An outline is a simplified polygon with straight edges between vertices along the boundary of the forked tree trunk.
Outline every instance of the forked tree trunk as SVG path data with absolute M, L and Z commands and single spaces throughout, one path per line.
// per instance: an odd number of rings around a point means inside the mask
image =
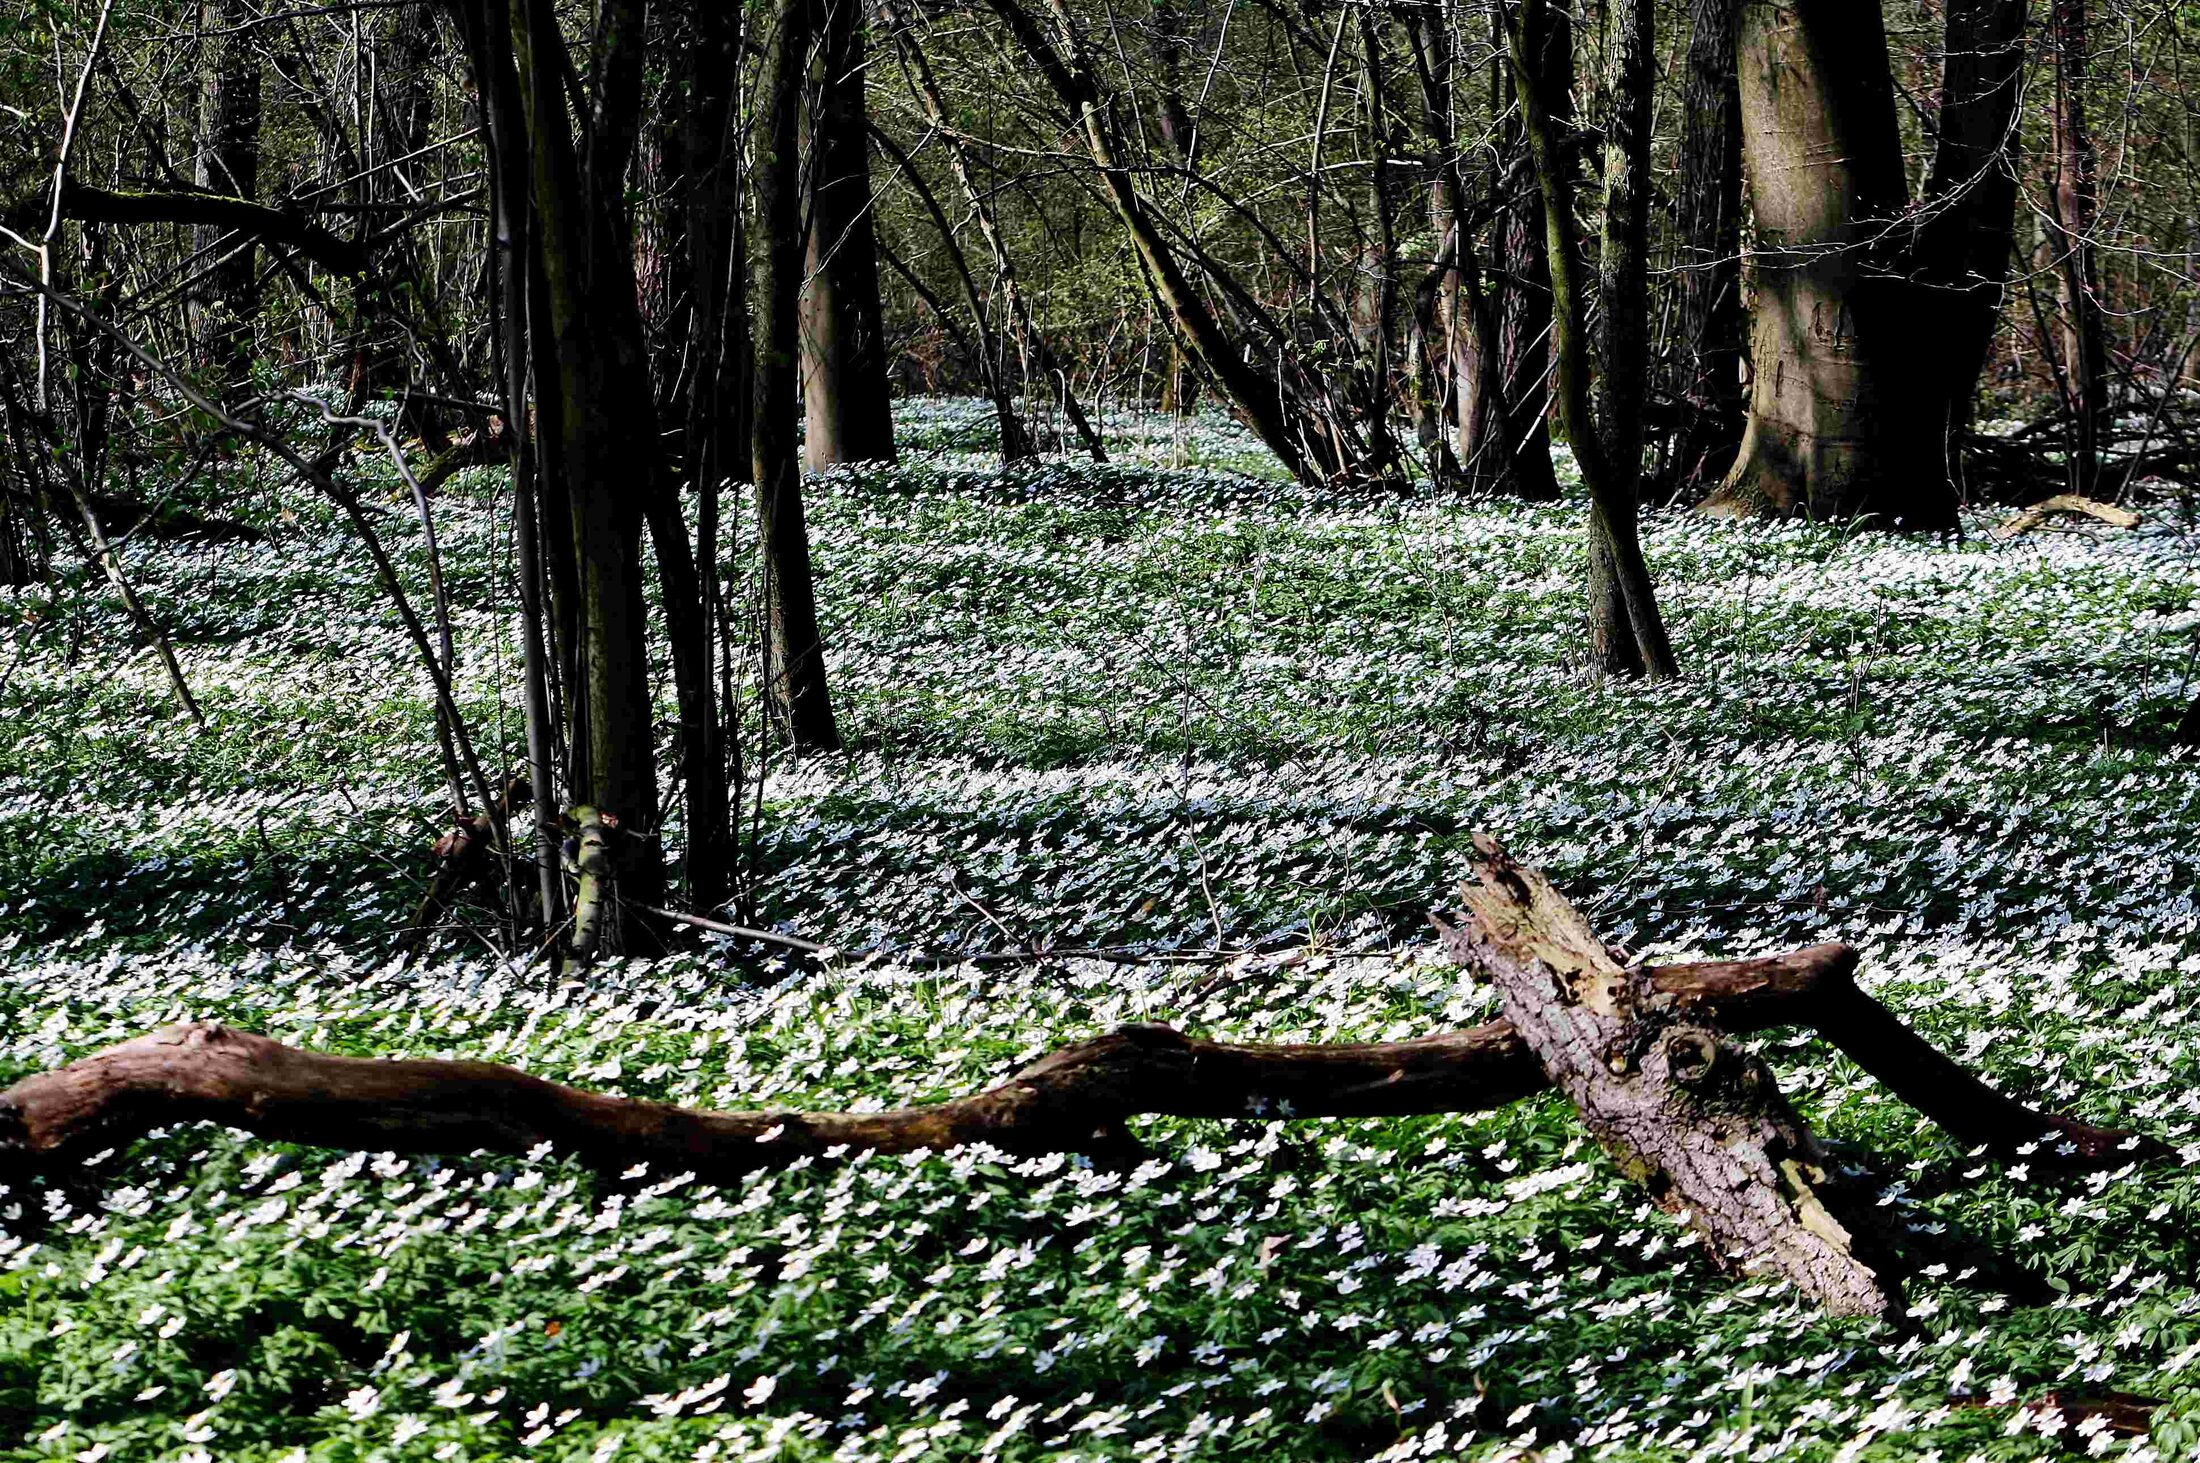
M 933 126 L 973 219 L 993 258 L 996 286 L 1006 308 L 1009 332 L 1022 359 L 1027 382 L 1035 373 L 1046 382 L 1049 394 L 1055 396 L 1083 446 L 1094 461 L 1107 461 L 1104 444 L 1087 416 L 1070 381 L 1066 364 L 1057 359 L 1026 301 L 1003 231 L 996 218 L 990 190 L 980 186 L 966 142 L 951 123 L 948 108 L 919 38 L 891 0 L 882 0 L 881 15 L 895 33 L 898 55 L 911 90 Z M 1011 449 L 1004 435 L 1004 457 Z
M 1427 17 L 1410 6 L 1401 13 L 1422 97 L 1423 129 L 1443 164 L 1432 182 L 1432 220 L 1440 239 L 1438 297 L 1443 338 L 1444 399 L 1450 404 L 1451 452 L 1431 454 L 1438 465 L 1451 465 L 1466 487 L 1500 491 L 1513 481 L 1516 434 L 1499 379 L 1500 338 L 1492 297 L 1484 287 L 1468 196 L 1468 175 L 1452 119 L 1457 74 L 1452 34 L 1441 16 Z
M 632 3 L 608 7 L 599 58 L 612 108 L 595 117 L 585 166 L 576 146 L 563 83 L 570 65 L 551 0 L 516 0 L 509 12 L 508 46 L 514 55 L 542 287 L 542 309 L 530 319 L 537 397 L 555 396 L 556 453 L 543 455 L 542 468 L 560 477 L 577 591 L 578 676 L 568 701 L 576 772 L 571 792 L 614 818 L 631 836 L 617 840 L 615 862 L 623 894 L 634 903 L 655 903 L 663 872 L 654 840 L 658 810 L 641 545 L 644 511 L 661 511 L 661 474 L 655 450 L 634 451 L 634 440 L 656 442 L 655 413 L 642 346 L 632 260 L 624 234 L 623 176 L 639 120 L 638 39 L 625 28 L 640 21 Z M 505 29 L 500 0 L 478 0 L 491 14 L 488 45 Z M 631 76 L 631 93 L 617 84 Z
M 799 170 L 800 106 L 817 0 L 779 0 L 764 65 L 754 186 L 760 238 L 755 253 L 755 353 L 751 445 L 763 582 L 765 679 L 772 715 L 791 745 L 803 750 L 831 750 L 840 746 L 816 616 L 814 581 L 802 496 L 802 471 L 796 441 L 799 306 L 804 248 Z
M 1681 108 L 1682 131 L 1675 206 L 1679 269 L 1677 322 L 1670 344 L 1671 394 L 1680 418 L 1675 429 L 1669 480 L 1673 496 L 1707 493 L 1726 476 L 1744 431 L 1744 318 L 1741 296 L 1742 145 L 1736 62 L 1740 0 L 1690 0 L 1691 25 Z
M 0 1091 L 0 1180 L 14 1185 L 179 1122 L 206 1118 L 281 1141 L 396 1152 L 525 1154 L 544 1144 L 613 1175 L 640 1163 L 721 1184 L 753 1171 L 862 1153 L 906 1153 L 982 1142 L 1016 1153 L 1080 1152 L 1119 1158 L 1136 1148 L 1127 1122 L 1145 1113 L 1217 1119 L 1400 1115 L 1489 1109 L 1557 1084 L 1634 1179 L 1713 1240 L 1715 1261 L 1777 1273 L 1834 1310 L 1884 1315 L 1896 1294 L 1895 1262 L 1868 1247 L 1881 1222 L 1840 1179 L 1763 1064 L 1730 1046 L 1724 1035 L 1807 1024 L 1964 1143 L 2047 1170 L 2097 1170 L 2176 1156 L 2152 1140 L 2034 1111 L 1978 1082 L 1854 985 L 1855 951 L 1828 944 L 1769 959 L 1623 971 L 1576 911 L 1541 877 L 1482 838 L 1481 882 L 1462 891 L 1475 920 L 1460 930 L 1439 926 L 1453 955 L 1497 985 L 1509 1017 L 1473 1029 L 1384 1044 L 1240 1045 L 1189 1038 L 1165 1026 L 1137 1025 L 1057 1050 L 993 1088 L 930 1106 L 872 1113 L 712 1112 L 589 1093 L 481 1061 L 359 1059 L 307 1051 L 211 1022 L 165 1027 Z
M 1059 50 L 1020 0 L 988 1 L 1078 126 L 1106 196 L 1128 234 L 1150 292 L 1170 320 L 1177 340 L 1230 401 L 1239 418 L 1297 480 L 1318 485 L 1345 467 L 1322 449 L 1320 428 L 1311 428 L 1287 406 L 1277 381 L 1249 362 L 1194 286 L 1176 252 L 1153 219 L 1122 152 L 1116 128 L 1068 14 L 1057 0 L 1050 7 L 1063 43 Z
M 814 471 L 837 462 L 892 460 L 895 456 L 887 353 L 874 229 L 865 89 L 867 72 L 861 0 L 813 0 L 824 11 L 809 124 L 809 206 L 805 280 L 801 298 L 800 333 L 807 466 Z
M 1519 95 L 1526 141 L 1541 188 L 1552 296 L 1553 370 L 1558 412 L 1590 498 L 1589 557 L 1594 649 L 1605 669 L 1664 678 L 1677 674 L 1677 664 L 1659 609 L 1638 534 L 1637 483 L 1640 473 L 1639 448 L 1632 464 L 1615 451 L 1593 411 L 1585 291 L 1580 275 L 1581 242 L 1573 211 L 1573 182 L 1535 39 L 1549 23 L 1544 0 L 1522 0 L 1516 13 L 1507 7 L 1502 20 Z M 1609 265 L 1620 292 L 1605 308 L 1638 320 L 1646 313 L 1646 276 L 1639 246 L 1648 202 L 1629 185 L 1637 164 L 1647 160 L 1647 125 L 1606 163 L 1617 168 L 1623 219 Z M 1640 12 L 1622 27 L 1635 29 L 1640 51 L 1630 73 L 1648 79 L 1649 16 Z M 1626 365 L 1633 374 L 1637 432 L 1641 382 L 1647 363 L 1639 358 Z M 1625 383 L 1613 383 L 1619 403 L 1627 400 Z M 1622 0 L 1647 9 L 1650 0 Z M 1633 328 L 1638 342 L 1647 335 L 1639 325 Z
M 2052 127 L 2055 168 L 2053 224 L 2062 325 L 2061 361 L 2072 422 L 2070 488 L 2089 496 L 2098 490 L 2101 439 L 2110 417 L 2108 366 L 2093 235 L 2098 203 L 2097 162 L 2087 120 L 2085 89 L 2090 68 L 2090 46 L 2086 0 L 2051 0 L 2051 25 L 2054 68 Z
M 1896 230 L 1907 193 L 1885 33 L 1878 0 L 1743 0 L 1738 57 L 1745 169 L 1757 235 L 1750 257 L 1752 388 L 1748 421 L 1736 463 L 1705 511 L 1835 520 L 1863 517 L 1891 526 L 1935 528 L 1953 525 L 1955 500 L 1940 459 L 1935 395 L 1940 363 L 1917 346 L 1918 289 L 1907 279 Z

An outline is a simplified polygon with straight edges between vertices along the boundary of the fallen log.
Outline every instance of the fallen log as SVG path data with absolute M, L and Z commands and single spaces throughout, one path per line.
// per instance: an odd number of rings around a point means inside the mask
M 2044 499 L 2008 519 L 1990 531 L 1992 537 L 1998 540 L 2010 539 L 2042 526 L 2057 514 L 2091 518 L 2111 527 L 2126 529 L 2137 527 L 2142 520 L 2139 514 L 2112 504 L 2070 493 L 2059 493 Z
M 1772 1167 L 1790 1212 L 1807 1213 L 1781 1165 L 1790 1162 L 1815 1194 L 1824 1160 L 1763 1069 L 1725 1047 L 1720 1036 L 1798 1024 L 1818 1026 L 1862 1062 L 1869 1046 L 1875 1069 L 1914 1064 L 1896 1090 L 1964 1138 L 2009 1154 L 2048 1138 L 2035 1161 L 2095 1166 L 2161 1156 L 2169 1150 L 2131 1135 L 2033 1111 L 1991 1090 L 1928 1047 L 1854 985 L 1855 951 L 1832 943 L 1769 958 L 1623 970 L 1594 941 L 1585 922 L 1541 877 L 1494 859 L 1468 901 L 1475 923 L 1446 937 L 1474 963 L 1508 962 L 1499 983 L 1512 1017 L 1464 1030 L 1387 1043 L 1245 1044 L 1208 1041 L 1159 1025 L 1134 1025 L 1054 1051 L 991 1089 L 933 1104 L 875 1113 L 700 1110 L 588 1092 L 484 1061 L 362 1059 L 312 1052 L 210 1021 L 161 1028 L 0 1091 L 0 1183 L 59 1168 L 177 1122 L 208 1119 L 276 1140 L 335 1147 L 435 1154 L 525 1154 L 543 1145 L 612 1174 L 638 1163 L 719 1182 L 807 1157 L 934 1150 L 982 1142 L 1016 1153 L 1121 1151 L 1129 1119 L 1147 1114 L 1212 1119 L 1391 1116 L 1492 1109 L 1551 1086 L 1554 1063 L 1569 1098 L 1588 1091 L 1575 1056 L 1556 1056 L 1554 1012 L 1579 1013 L 1562 981 L 1541 1004 L 1528 982 L 1551 979 L 1553 949 L 1569 972 L 1595 969 L 1600 1001 L 1654 1023 L 1666 1046 L 1634 1056 L 1703 1102 L 1710 1077 L 1757 1089 L 1750 1121 L 1786 1123 Z M 1673 1048 L 1676 1031 L 1711 1048 L 1698 1082 L 1691 1051 Z M 1583 1110 L 1593 1128 L 1606 1124 L 1606 1098 L 1590 1092 Z M 1564 947 L 1551 946 L 1547 932 L 1570 919 Z
M 1594 1135 L 1659 1205 L 1687 1221 L 1742 1270 L 1777 1272 L 1834 1313 L 1885 1317 L 1900 1312 L 1901 1239 L 1878 1203 L 1878 1185 L 1844 1175 L 1784 1096 L 1766 1063 L 1741 1049 L 1704 1013 L 1661 1000 L 1631 977 L 1580 915 L 1541 874 L 1518 864 L 1488 837 L 1478 837 L 1482 882 L 1461 889 L 1475 920 L 1445 938 L 1454 958 L 1492 979 L 1510 1022 Z

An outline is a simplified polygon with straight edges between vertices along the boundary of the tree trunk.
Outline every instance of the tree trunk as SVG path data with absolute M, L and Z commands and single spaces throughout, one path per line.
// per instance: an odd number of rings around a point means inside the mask
M 1599 271 L 1600 313 L 1595 347 L 1597 366 L 1592 405 L 1604 457 L 1614 482 L 1594 503 L 1588 528 L 1589 595 L 1592 661 L 1601 674 L 1630 678 L 1643 675 L 1648 667 L 1634 631 L 1620 535 L 1631 531 L 1638 508 L 1649 359 L 1648 229 L 1654 36 L 1652 0 L 1609 0 L 1605 41 L 1609 117 L 1604 158 L 1604 205 Z
M 1602 669 L 1663 679 L 1677 674 L 1677 666 L 1638 537 L 1637 485 L 1640 474 L 1640 401 L 1646 362 L 1647 275 L 1643 249 L 1647 220 L 1647 106 L 1635 113 L 1644 126 L 1615 129 L 1626 141 L 1607 157 L 1607 184 L 1618 196 L 1615 231 L 1607 240 L 1606 340 L 1614 339 L 1610 318 L 1619 315 L 1618 336 L 1636 341 L 1635 356 L 1620 364 L 1621 379 L 1606 383 L 1606 394 L 1624 418 L 1631 399 L 1635 444 L 1634 460 L 1597 419 L 1592 402 L 1584 294 L 1579 278 L 1581 247 L 1573 212 L 1573 182 L 1548 95 L 1536 39 L 1549 21 L 1540 14 L 1549 0 L 1523 0 L 1516 16 L 1505 17 L 1508 49 L 1518 87 L 1525 139 L 1542 192 L 1552 295 L 1555 385 L 1559 415 L 1591 499 L 1589 546 L 1593 651 Z M 1620 24 L 1630 35 L 1626 73 L 1647 88 L 1650 60 L 1650 0 L 1614 0 L 1639 10 Z
M 806 280 L 801 297 L 800 348 L 808 467 L 814 471 L 836 462 L 893 460 L 894 448 L 889 375 L 874 230 L 865 88 L 867 76 L 861 0 L 813 0 L 823 10 L 817 78 L 810 117 L 809 207 Z
M 2091 62 L 2086 0 L 2051 0 L 2050 26 L 2055 65 L 2052 128 L 2055 165 L 2053 225 L 2062 326 L 2061 356 L 2072 424 L 2070 490 L 2089 497 L 2098 491 L 2102 433 L 2109 426 L 2111 409 L 2104 324 L 2100 305 L 2094 229 L 2097 204 L 2097 159 L 2088 126 L 2085 92 Z
M 1174 250 L 1151 217 L 1118 146 L 1114 124 L 1065 13 L 1057 3 L 1055 10 L 1067 51 L 1058 51 L 1019 0 L 988 1 L 1079 126 L 1107 197 L 1131 239 L 1150 292 L 1169 317 L 1179 342 L 1229 399 L 1239 418 L 1296 480 L 1317 485 L 1344 467 L 1322 450 L 1318 431 L 1310 430 L 1287 409 L 1280 384 L 1249 363 L 1188 279 Z
M 1377 10 L 1370 6 L 1357 11 L 1361 101 L 1370 160 L 1366 209 L 1373 232 L 1364 249 L 1359 322 L 1362 340 L 1358 354 L 1364 365 L 1363 409 L 1369 446 L 1364 471 L 1379 479 L 1398 480 L 1399 459 L 1392 422 L 1395 404 L 1391 381 L 1396 350 L 1398 249 L 1392 203 L 1389 158 L 1395 150 L 1385 86 L 1385 54 Z
M 779 0 L 764 67 L 754 189 L 760 238 L 755 261 L 755 352 L 751 444 L 763 581 L 765 682 L 772 715 L 790 744 L 802 750 L 833 750 L 840 746 L 817 623 L 813 574 L 802 500 L 801 465 L 796 445 L 799 303 L 805 246 L 799 173 L 800 106 L 817 0 Z
M 1439 298 L 1445 342 L 1446 396 L 1451 406 L 1452 456 L 1466 487 L 1503 492 L 1514 480 L 1516 433 L 1499 377 L 1500 341 L 1492 300 L 1484 288 L 1468 196 L 1469 179 L 1452 120 L 1456 71 L 1452 34 L 1445 23 L 1432 24 L 1410 6 L 1402 15 L 1422 96 L 1423 128 L 1442 163 L 1432 184 L 1432 211 L 1440 237 L 1439 263 L 1443 270 Z M 1548 454 L 1539 470 L 1548 471 Z
M 203 31 L 199 100 L 199 143 L 192 180 L 202 190 L 256 202 L 259 188 L 261 97 L 259 57 L 254 47 L 256 10 L 243 0 L 202 0 L 199 11 Z M 217 224 L 202 224 L 194 233 L 200 276 L 188 296 L 194 341 L 201 362 L 240 383 L 250 375 L 253 324 L 260 310 L 255 247 L 251 233 L 233 235 Z
M 1679 270 L 1677 323 L 1670 352 L 1672 397 L 1679 417 L 1671 460 L 1672 495 L 1708 493 L 1728 472 L 1744 430 L 1744 317 L 1741 298 L 1742 145 L 1736 55 L 1741 0 L 1690 0 L 1691 30 L 1686 60 L 1675 212 Z
M 1770 1271 L 1837 1314 L 1889 1317 L 1902 1312 L 1895 1228 L 1880 1208 L 1876 1186 L 1845 1177 L 1782 1095 L 1772 1071 L 1708 1020 L 1659 1010 L 1579 915 L 1540 875 L 1513 862 L 1490 840 L 1480 837 L 1481 883 L 1461 889 L 1475 922 L 1446 942 L 1455 959 L 1494 981 L 1507 1019 L 1621 1168 L 1711 1241 L 1713 1252 L 1745 1271 Z
M 2027 0 L 1950 0 L 1946 13 L 1938 133 L 1924 217 L 1915 244 L 1916 278 L 1937 295 L 1933 330 L 1946 354 L 1944 386 L 1937 408 L 1943 459 L 1954 465 L 1962 437 L 1971 424 L 1975 398 L 1998 323 L 2013 252 L 2017 194 L 2015 166 L 2020 137 L 2017 121 Z
M 1504 128 L 1506 206 L 1499 225 L 1498 280 L 1494 301 L 1498 326 L 1495 389 L 1502 393 L 1512 432 L 1505 489 L 1531 501 L 1557 498 L 1559 490 L 1551 465 L 1550 435 L 1553 310 L 1550 261 L 1547 252 L 1547 182 L 1538 176 L 1523 122 L 1516 116 Z M 1556 128 L 1566 131 L 1572 122 L 1573 36 L 1571 19 L 1564 9 L 1534 5 L 1535 29 L 1524 38 Z M 1571 175 L 1571 155 L 1562 151 L 1553 163 Z M 1507 68 L 1507 95 L 1517 96 L 1515 69 Z
M 576 149 L 563 86 L 570 65 L 550 0 L 519 0 L 508 14 L 525 130 L 549 341 L 534 341 L 537 394 L 555 388 L 561 443 L 556 465 L 562 476 L 577 574 L 579 678 L 571 703 L 577 796 L 610 816 L 629 835 L 616 840 L 615 869 L 627 901 L 654 904 L 662 876 L 655 838 L 658 821 L 655 751 L 640 543 L 644 512 L 665 489 L 655 448 L 637 452 L 633 442 L 655 443 L 656 428 L 626 229 L 623 183 L 639 117 L 638 55 L 638 12 L 634 4 L 607 5 L 594 55 L 606 104 L 593 120 L 585 167 Z
M 1758 241 L 1748 260 L 1752 302 L 1750 413 L 1737 461 L 1705 511 L 1840 520 L 1862 517 L 1891 527 L 1940 528 L 1954 524 L 1955 499 L 1941 462 L 1934 387 L 1939 365 L 1916 341 L 1920 302 L 1895 239 L 1907 192 L 1880 4 L 1838 0 L 1743 0 L 1738 57 L 1745 164 Z

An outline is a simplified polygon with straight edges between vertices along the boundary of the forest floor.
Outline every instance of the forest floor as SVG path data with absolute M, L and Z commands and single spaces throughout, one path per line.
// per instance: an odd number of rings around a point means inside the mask
M 1946 542 L 1653 515 L 1645 536 L 1686 678 L 1666 687 L 1599 686 L 1581 664 L 1580 502 L 1531 507 L 1423 496 L 1331 500 L 1276 480 L 1223 425 L 1127 422 L 1124 464 L 992 465 L 977 403 L 914 402 L 903 467 L 834 473 L 814 487 L 812 521 L 846 753 L 772 770 L 754 815 L 755 917 L 851 953 L 801 969 L 716 943 L 559 985 L 491 949 L 486 908 L 411 964 L 395 956 L 444 803 L 423 682 L 350 537 L 320 508 L 265 490 L 266 545 L 130 546 L 127 561 L 211 719 L 194 733 L 94 575 L 0 593 L 0 1082 L 183 1016 L 219 1018 L 324 1050 L 497 1058 L 561 1082 L 705 1105 L 882 1106 L 976 1088 L 1051 1045 L 1138 1018 L 1241 1039 L 1385 1039 L 1477 1022 L 1494 1001 L 1441 958 L 1424 917 L 1450 904 L 1472 830 L 1497 832 L 1637 956 L 1748 955 L 1834 937 L 1861 947 L 1866 988 L 2005 1089 L 2192 1148 L 2200 1134 L 2200 762 L 2166 751 L 2200 631 L 2200 534 L 2163 509 L 2133 532 L 2088 527 Z M 93 1164 L 92 1182 L 0 1197 L 0 1458 L 148 1459 L 1337 1458 L 1877 1459 L 2196 1456 L 2200 1393 L 2200 1169 L 2060 1181 L 1971 1158 L 1814 1039 L 1765 1041 L 1796 1102 L 1832 1138 L 1876 1150 L 1902 1177 L 1889 1201 L 2008 1250 L 2052 1277 L 2061 1299 L 2026 1308 L 1945 1272 L 1921 1280 L 1902 1328 L 1827 1318 L 1777 1286 L 1728 1278 L 1615 1171 L 1552 1095 L 1494 1113 L 1375 1121 L 1147 1123 L 1154 1159 L 1128 1172 L 979 1151 L 782 1172 L 719 1191 L 670 1173 L 608 1186 L 561 1162 L 346 1157 L 189 1124 Z M 506 500 L 483 471 L 437 500 L 467 692 L 487 743 L 516 742 Z M 937 955 L 1040 943 L 1137 947 L 1147 965 L 951 966 Z M 2159 1398 L 2146 1440 L 2023 1406 L 2051 1391 Z M 422 543 L 402 497 L 382 494 L 380 523 L 419 587 Z

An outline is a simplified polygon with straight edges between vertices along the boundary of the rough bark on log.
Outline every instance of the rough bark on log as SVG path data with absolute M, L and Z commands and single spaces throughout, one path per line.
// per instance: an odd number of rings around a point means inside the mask
M 990 1090 L 935 1105 L 871 1114 L 703 1112 L 565 1088 L 496 1063 L 433 1060 L 377 1061 L 309 1052 L 213 1022 L 163 1028 L 0 1091 L 0 1169 L 62 1165 L 175 1121 L 213 1119 L 270 1138 L 329 1146 L 369 1146 L 409 1152 L 523 1154 L 545 1141 L 585 1162 L 617 1171 L 638 1161 L 722 1178 L 824 1152 L 836 1144 L 891 1153 L 981 1141 L 1020 1151 L 1076 1150 L 1141 1113 L 1201 1117 L 1383 1116 L 1490 1109 L 1543 1089 L 1548 1082 L 1533 1053 L 1509 1022 L 1381 1044 L 1237 1045 L 1192 1039 L 1163 1026 L 1136 1026 L 1058 1050 Z M 1632 973 L 1651 999 L 1743 1033 L 1817 1019 L 1818 1010 L 1843 1006 L 1856 952 L 1831 943 L 1760 960 L 1681 965 Z M 2086 1153 L 2123 1154 L 2128 1135 L 2032 1113 L 1965 1078 L 2009 1110 L 2008 1136 L 2025 1142 L 2060 1126 L 2086 1139 Z M 1900 1031 L 1900 1022 L 1860 994 L 1857 998 Z M 1858 1039 L 1878 1039 L 1866 1022 Z
M 1595 1136 L 1662 1207 L 1684 1218 L 1739 1269 L 1779 1274 L 1835 1313 L 1882 1317 L 1901 1314 L 1897 1237 L 1876 1202 L 1876 1186 L 1847 1179 L 1783 1096 L 1769 1067 L 1699 1016 L 1639 1000 L 1637 984 L 1581 916 L 1542 875 L 1515 862 L 1491 839 L 1481 836 L 1480 881 L 1461 890 L 1476 919 L 1449 940 L 1453 954 L 1496 984 L 1507 1017 Z

